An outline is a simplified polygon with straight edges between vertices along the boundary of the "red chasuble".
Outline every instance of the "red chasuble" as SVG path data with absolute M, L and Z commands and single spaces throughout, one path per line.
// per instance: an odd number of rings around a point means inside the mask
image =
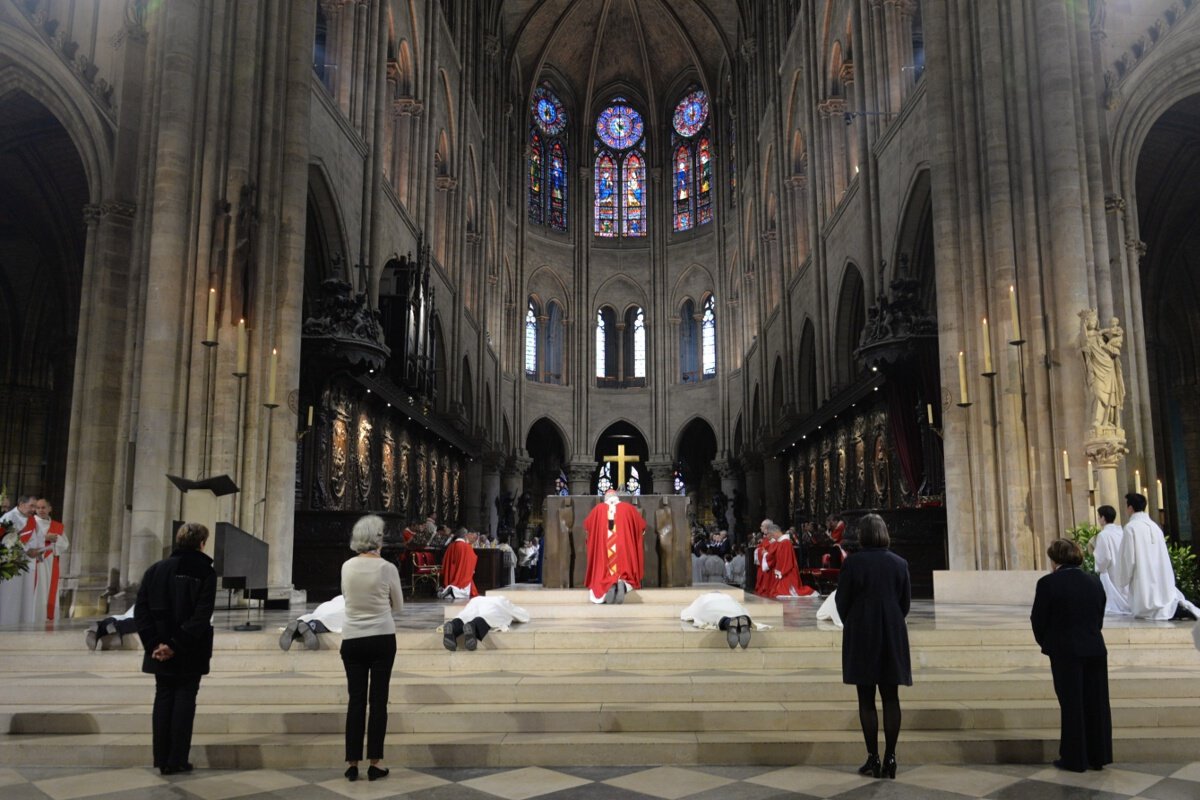
M 443 586 L 453 586 L 461 590 L 465 590 L 469 587 L 470 597 L 477 597 L 478 593 L 473 578 L 478 558 L 470 544 L 464 540 L 458 539 L 451 543 L 446 549 L 442 563 L 442 570 Z
M 781 538 L 771 543 L 769 550 L 769 564 L 772 570 L 773 588 L 774 596 L 805 596 L 813 593 L 813 589 L 800 583 L 797 563 L 791 539 L 787 538 Z M 779 579 L 774 579 L 774 570 L 778 570 L 783 576 Z
M 56 604 L 60 574 L 60 557 L 52 552 L 45 557 L 52 563 L 50 579 L 49 595 L 47 611 L 47 620 L 55 620 Z M 47 534 L 47 547 L 51 546 L 50 536 L 61 536 L 64 532 L 63 522 L 51 520 Z
M 764 597 L 775 597 L 775 587 L 777 582 L 774 576 L 774 559 L 771 555 L 770 541 L 762 541 L 756 549 L 757 560 L 754 566 L 756 571 L 755 576 L 755 594 Z M 763 562 L 764 558 L 768 564 L 769 570 L 763 571 Z
M 644 573 L 643 543 L 642 536 L 646 522 L 632 504 L 621 502 L 617 503 L 613 531 L 609 530 L 608 505 L 602 502 L 592 509 L 584 523 L 584 527 L 587 534 L 587 560 L 585 583 L 594 597 L 599 598 L 604 596 L 610 587 L 622 579 L 634 589 L 638 589 Z

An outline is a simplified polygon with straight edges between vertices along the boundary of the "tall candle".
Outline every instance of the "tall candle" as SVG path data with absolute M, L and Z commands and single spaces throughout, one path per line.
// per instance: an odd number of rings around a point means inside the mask
M 1095 492 L 1095 484 L 1092 463 L 1089 459 L 1087 462 L 1087 470 L 1088 488 L 1089 492 Z
M 1157 507 L 1160 512 L 1165 509 L 1165 499 L 1163 495 L 1163 488 L 1161 478 L 1156 481 L 1156 492 L 1158 501 L 1158 505 Z
M 930 427 L 934 426 L 934 420 L 933 409 L 931 404 L 927 404 L 927 420 Z
M 1063 474 L 1066 479 L 1070 480 L 1070 469 L 1068 451 L 1064 449 L 1062 452 Z
M 311 404 L 308 408 L 307 421 L 307 427 L 311 428 L 313 424 L 314 408 Z
M 1140 470 L 1135 470 L 1134 491 L 1139 492 L 1141 491 L 1140 474 Z
M 210 288 L 208 298 L 205 342 L 216 342 L 216 288 Z
M 984 358 L 984 374 L 990 374 L 994 372 L 992 362 L 992 354 L 989 335 L 988 322 L 986 318 L 983 318 L 982 323 L 983 350 Z
M 240 319 L 238 323 L 237 345 L 236 356 L 236 367 L 235 374 L 240 375 L 244 375 L 248 373 L 247 364 L 247 333 L 244 319 Z
M 958 358 L 959 377 L 960 389 L 960 403 L 965 405 L 969 402 L 968 393 L 965 353 L 960 351 Z
M 1017 297 L 1015 293 L 1015 286 L 1010 286 L 1010 309 L 1012 321 L 1013 341 L 1021 341 L 1020 324 Z
M 278 353 L 277 348 L 273 348 L 271 356 L 268 384 L 267 405 L 276 405 L 276 387 L 278 363 Z

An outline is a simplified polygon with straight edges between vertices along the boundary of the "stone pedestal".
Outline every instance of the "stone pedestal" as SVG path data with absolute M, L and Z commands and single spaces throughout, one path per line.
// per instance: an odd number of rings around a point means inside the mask
M 1097 471 L 1095 506 L 1110 505 L 1117 509 L 1125 508 L 1123 494 L 1119 488 L 1117 473 L 1118 466 L 1126 451 L 1124 430 L 1119 428 L 1106 428 L 1101 430 L 1091 429 L 1085 442 L 1085 451 Z
M 647 524 L 643 535 L 645 566 L 643 586 L 684 587 L 691 585 L 690 530 L 687 521 L 688 497 L 675 495 L 643 495 L 621 499 L 637 507 Z M 586 569 L 586 533 L 582 525 L 589 512 L 603 501 L 596 495 L 552 496 L 545 499 L 545 551 L 543 563 L 543 585 L 547 588 L 582 588 Z

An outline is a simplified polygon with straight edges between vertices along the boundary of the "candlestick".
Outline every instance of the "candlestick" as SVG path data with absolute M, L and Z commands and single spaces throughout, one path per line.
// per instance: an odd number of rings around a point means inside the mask
M 276 398 L 276 389 L 278 362 L 278 353 L 277 348 L 273 348 L 270 361 L 270 367 L 268 383 L 267 401 L 266 404 L 269 407 L 277 407 Z
M 1163 488 L 1161 479 L 1156 479 L 1156 492 L 1158 501 L 1158 505 L 1157 507 L 1160 512 L 1165 509 L 1165 502 L 1163 494 Z
M 1091 460 L 1087 460 L 1087 470 L 1088 488 L 1089 492 L 1095 492 L 1095 485 L 1093 469 Z
M 985 376 L 991 376 L 995 374 L 992 362 L 992 354 L 987 317 L 982 320 L 983 353 L 984 355 L 984 370 L 982 374 Z
M 931 404 L 927 404 L 927 420 L 930 427 L 934 426 L 934 420 L 933 409 Z
M 1066 479 L 1070 480 L 1070 471 L 1068 451 L 1064 449 L 1062 452 L 1063 472 Z
M 1010 285 L 1010 310 L 1012 321 L 1013 338 L 1010 343 L 1015 344 L 1020 344 L 1024 342 L 1021 336 L 1018 304 L 1015 292 L 1015 286 Z
M 958 358 L 959 377 L 960 389 L 960 404 L 965 405 L 969 403 L 968 389 L 966 368 L 965 353 L 960 351 Z
M 307 427 L 311 428 L 313 424 L 314 410 L 313 406 L 311 404 L 308 408 L 307 421 Z
M 240 376 L 244 376 L 248 374 L 247 361 L 247 333 L 244 319 L 240 319 L 238 323 L 236 360 L 236 369 L 234 374 Z
M 203 344 L 216 344 L 216 289 L 211 287 L 208 296 L 206 327 L 206 332 Z

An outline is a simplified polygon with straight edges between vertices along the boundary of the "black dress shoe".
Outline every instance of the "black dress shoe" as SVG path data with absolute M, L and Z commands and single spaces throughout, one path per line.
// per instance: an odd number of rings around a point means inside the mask
M 738 646 L 739 637 L 737 625 L 738 618 L 723 618 L 728 645 L 730 649 L 734 649 Z
M 357 765 L 353 766 L 349 766 L 344 774 L 347 779 L 351 782 L 356 782 L 359 776 L 359 771 Z
M 894 754 L 886 754 L 881 767 L 881 776 L 887 778 L 894 779 L 896 775 L 897 765 L 896 759 Z
M 615 600 L 616 592 L 616 585 L 614 585 L 609 587 L 604 596 L 603 603 L 606 604 L 613 604 Z
M 1053 762 L 1053 766 L 1058 769 L 1071 772 L 1082 773 L 1087 770 L 1083 767 L 1078 767 L 1069 765 L 1062 759 L 1058 759 Z
M 478 645 L 475 627 L 472 620 L 469 622 L 464 622 L 463 629 L 464 646 L 469 651 L 475 651 Z
M 739 643 L 742 649 L 747 649 L 750 642 L 753 627 L 752 622 L 749 617 L 745 616 L 738 617 L 738 627 Z
M 390 773 L 390 769 L 386 768 L 379 768 L 373 765 L 370 765 L 367 772 L 369 782 L 384 778 Z
M 184 774 L 192 772 L 194 769 L 194 765 L 190 763 L 179 766 L 165 766 L 160 769 L 160 774 L 165 775 Z
M 857 770 L 858 774 L 864 775 L 869 775 L 878 779 L 881 774 L 881 765 L 880 760 L 877 754 L 869 754 L 867 759 L 863 765 Z
M 457 650 L 457 641 L 449 621 L 443 625 L 443 646 L 449 651 L 453 652 Z

